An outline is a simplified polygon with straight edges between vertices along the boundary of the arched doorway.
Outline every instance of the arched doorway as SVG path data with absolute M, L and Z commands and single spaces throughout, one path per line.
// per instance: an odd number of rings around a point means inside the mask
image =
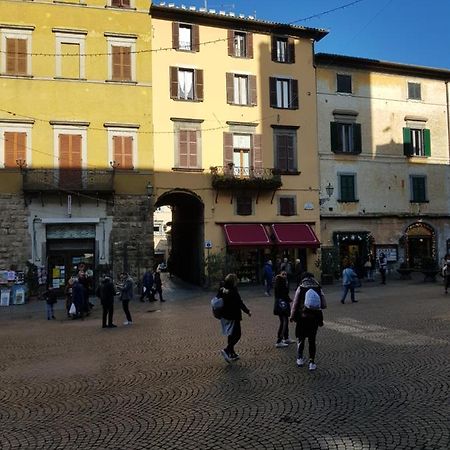
M 406 254 L 406 262 L 409 267 L 421 268 L 424 259 L 436 259 L 436 238 L 434 228 L 427 224 L 422 222 L 417 222 L 407 227 L 405 231 L 406 243 L 405 242 Z
M 161 195 L 155 203 L 155 207 L 170 205 L 172 210 L 171 243 L 170 256 L 171 272 L 183 280 L 194 284 L 201 285 L 204 283 L 204 254 L 203 250 L 204 236 L 204 205 L 200 197 L 191 191 L 183 189 L 174 189 Z

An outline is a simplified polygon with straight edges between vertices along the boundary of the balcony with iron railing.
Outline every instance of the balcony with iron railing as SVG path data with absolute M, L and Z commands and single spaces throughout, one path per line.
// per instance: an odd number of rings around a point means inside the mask
M 274 191 L 278 189 L 282 186 L 281 175 L 276 169 L 271 168 L 239 167 L 231 163 L 226 166 L 215 166 L 210 168 L 210 172 L 212 176 L 212 187 L 217 190 L 244 190 L 267 191 Z

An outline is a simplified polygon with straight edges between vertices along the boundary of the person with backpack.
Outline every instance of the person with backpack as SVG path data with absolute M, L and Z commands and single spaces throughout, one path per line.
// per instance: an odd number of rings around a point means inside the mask
M 298 367 L 302 367 L 306 363 L 303 355 L 306 339 L 308 339 L 309 351 L 309 362 L 308 367 L 310 371 L 316 370 L 317 366 L 315 362 L 316 352 L 316 338 L 318 327 L 323 326 L 323 316 L 322 309 L 326 309 L 326 303 L 324 295 L 320 285 L 314 278 L 312 273 L 307 272 L 303 274 L 301 283 L 297 289 L 291 309 L 290 321 L 296 322 L 296 336 L 298 340 L 296 363 Z
M 287 272 L 283 271 L 276 276 L 274 288 L 274 306 L 273 313 L 279 317 L 279 325 L 277 335 L 276 348 L 283 348 L 294 342 L 289 339 L 289 327 L 290 305 L 292 301 L 289 296 L 289 290 L 287 276 Z
M 352 268 L 350 263 L 347 263 L 342 273 L 343 294 L 340 301 L 343 305 L 349 290 L 351 297 L 351 302 L 354 303 L 359 302 L 355 298 L 355 287 L 359 280 L 357 275 Z
M 242 310 L 250 317 L 251 313 L 242 300 L 237 288 L 238 280 L 236 274 L 230 273 L 225 278 L 223 286 L 219 288 L 216 298 L 223 298 L 223 306 L 221 309 L 221 319 L 222 333 L 227 336 L 227 347 L 220 352 L 227 363 L 237 360 L 239 356 L 235 351 L 235 346 L 241 338 L 241 330 Z

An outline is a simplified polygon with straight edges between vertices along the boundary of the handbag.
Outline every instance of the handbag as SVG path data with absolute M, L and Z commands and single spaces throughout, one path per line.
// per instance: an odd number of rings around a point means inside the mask
M 211 300 L 211 305 L 213 316 L 217 319 L 221 319 L 222 317 L 222 313 L 224 305 L 224 303 L 223 298 L 220 298 L 216 296 Z
M 72 303 L 69 310 L 69 314 L 74 315 L 75 315 L 77 311 L 76 312 L 76 307 L 74 303 Z

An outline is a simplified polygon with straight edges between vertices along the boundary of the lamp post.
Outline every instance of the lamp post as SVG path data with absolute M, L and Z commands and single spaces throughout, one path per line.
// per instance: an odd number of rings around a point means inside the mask
M 328 198 L 319 198 L 319 204 L 322 205 L 326 202 L 330 200 L 330 199 L 333 194 L 334 190 L 334 186 L 329 182 L 327 186 L 325 188 Z

